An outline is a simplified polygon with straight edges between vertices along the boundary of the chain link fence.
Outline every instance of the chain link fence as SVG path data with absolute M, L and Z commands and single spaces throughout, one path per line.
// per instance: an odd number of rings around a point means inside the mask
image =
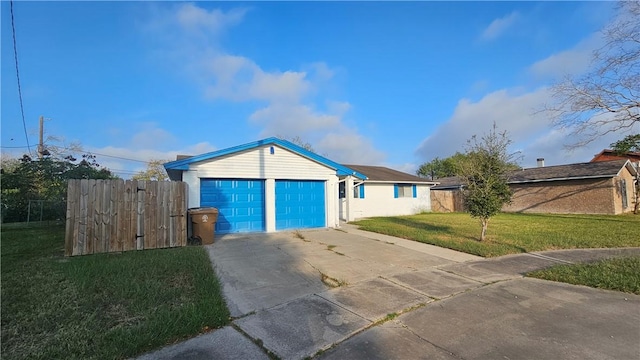
M 57 201 L 47 200 L 33 199 L 15 203 L 10 205 L 4 202 L 0 203 L 0 219 L 2 223 L 17 223 L 17 222 L 29 224 L 47 222 L 64 222 L 66 215 L 66 201 L 62 200 Z

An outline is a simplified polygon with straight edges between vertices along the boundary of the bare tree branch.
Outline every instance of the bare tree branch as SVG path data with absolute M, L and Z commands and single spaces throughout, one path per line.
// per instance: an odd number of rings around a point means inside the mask
M 626 131 L 640 123 L 640 52 L 640 1 L 621 1 L 618 6 L 618 17 L 601 31 L 606 42 L 602 47 L 593 52 L 590 68 L 586 73 L 578 76 L 569 75 L 551 87 L 553 102 L 547 104 L 539 111 L 549 116 L 556 127 L 570 130 L 571 134 L 575 135 L 574 142 L 567 147 L 572 148 L 583 146 L 608 133 Z

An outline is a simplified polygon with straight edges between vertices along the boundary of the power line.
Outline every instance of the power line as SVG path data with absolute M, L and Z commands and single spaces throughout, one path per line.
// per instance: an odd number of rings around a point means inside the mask
M 10 7 L 12 30 L 14 55 L 18 90 L 20 107 L 23 125 L 23 127 L 29 153 L 31 155 L 31 148 L 29 142 L 26 126 L 25 116 L 24 113 L 23 100 L 21 90 L 21 85 L 20 81 L 18 61 L 16 36 L 14 16 L 13 5 L 13 1 L 11 0 L 10 3 Z
M 89 151 L 79 150 L 71 148 L 52 145 L 49 145 L 49 147 L 58 149 L 59 150 L 68 150 L 74 152 L 92 155 L 97 155 L 106 157 L 119 159 L 129 161 L 137 162 L 146 164 L 150 164 L 152 161 L 147 161 L 136 159 L 127 158 L 123 157 L 104 154 Z M 0 148 L 27 148 L 30 146 L 0 146 Z

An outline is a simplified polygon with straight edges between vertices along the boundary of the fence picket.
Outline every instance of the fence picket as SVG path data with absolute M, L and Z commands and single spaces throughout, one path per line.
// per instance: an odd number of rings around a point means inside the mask
M 182 246 L 186 245 L 187 184 L 182 182 L 159 182 L 127 180 L 82 180 L 69 180 L 68 187 L 65 232 L 65 255 L 71 256 L 105 252 L 113 252 Z

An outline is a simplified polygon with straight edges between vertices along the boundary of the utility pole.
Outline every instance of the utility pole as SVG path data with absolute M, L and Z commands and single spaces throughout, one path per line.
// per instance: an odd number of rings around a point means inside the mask
M 43 130 L 44 124 L 44 117 L 40 115 L 39 120 L 39 141 L 37 150 L 38 154 L 38 158 L 41 160 L 42 159 L 44 155 L 50 155 L 49 151 L 45 149 L 43 139 L 44 128 Z
M 39 116 L 39 141 L 37 150 L 38 152 L 38 158 L 41 159 L 43 158 L 43 152 L 44 148 L 43 141 L 43 124 L 44 120 L 43 116 Z

